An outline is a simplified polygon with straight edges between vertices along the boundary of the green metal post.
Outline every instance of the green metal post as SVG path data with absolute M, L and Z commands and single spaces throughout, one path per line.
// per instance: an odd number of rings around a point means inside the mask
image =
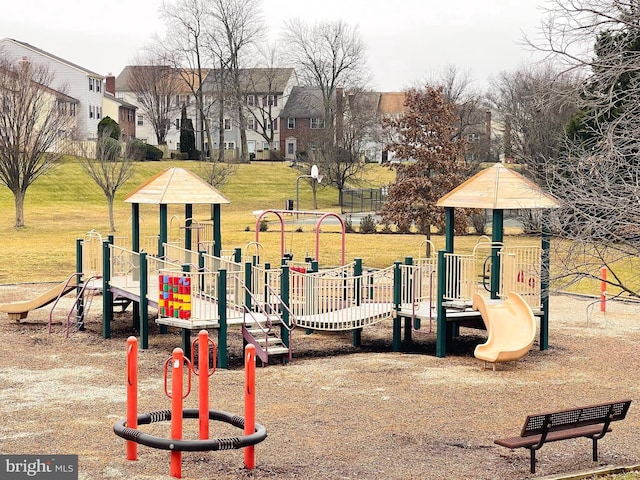
M 226 369 L 228 365 L 227 336 L 227 299 L 226 295 L 227 289 L 227 273 L 226 269 L 219 269 L 218 301 L 219 317 L 218 346 L 218 367 Z
M 221 237 L 221 205 L 217 204 L 213 206 L 212 216 L 213 220 L 213 227 L 214 249 L 214 256 L 220 257 L 222 244 Z
M 76 279 L 79 285 L 76 289 L 76 326 L 78 330 L 83 331 L 85 330 L 84 323 L 84 304 L 83 300 L 80 296 L 82 289 L 80 285 L 83 281 L 83 239 L 76 239 L 76 273 L 79 273 Z
M 110 244 L 109 240 L 103 241 L 102 249 L 103 257 L 103 263 L 102 267 L 103 271 L 103 319 L 102 330 L 103 338 L 110 338 L 111 334 L 111 322 L 113 318 L 113 293 L 110 289 L 110 277 L 111 273 L 110 256 Z
M 317 260 L 313 260 L 310 265 L 310 269 L 309 272 L 312 273 L 318 272 L 319 268 L 319 264 Z
M 139 315 L 140 347 L 142 349 L 148 349 L 149 324 L 148 321 L 148 300 L 147 296 L 148 288 L 148 282 L 147 253 L 143 252 L 140 255 L 140 292 Z
M 158 257 L 164 257 L 164 243 L 166 243 L 168 239 L 168 206 L 165 204 L 160 204 L 159 209 L 159 226 L 158 251 Z
M 242 260 L 242 249 L 239 247 L 235 247 L 234 250 L 234 254 L 233 256 L 234 260 L 232 260 L 236 263 L 240 263 Z
M 181 328 L 181 347 L 185 355 L 188 359 L 191 355 L 191 342 L 190 335 L 191 331 L 186 328 Z M 182 264 L 182 271 L 188 273 L 190 272 L 190 265 L 186 264 Z
M 192 227 L 193 208 L 192 204 L 185 204 L 185 240 L 184 247 L 187 251 L 192 249 L 192 232 L 191 225 Z M 199 249 L 199 244 L 196 248 Z
M 394 303 L 396 306 L 396 310 L 393 319 L 393 327 L 392 350 L 395 352 L 401 352 L 401 347 L 402 337 L 401 319 L 398 314 L 401 298 L 401 272 L 400 267 L 401 263 L 396 261 L 394 264 L 393 276 L 394 296 Z
M 140 225 L 139 204 L 133 202 L 132 207 L 132 249 L 135 253 L 140 251 Z
M 542 316 L 540 320 L 540 350 L 547 350 L 549 346 L 549 307 L 550 265 L 550 247 L 551 237 L 548 214 L 545 211 L 542 224 L 542 242 L 541 246 L 542 250 L 541 267 L 541 288 Z
M 439 250 L 438 255 L 437 276 L 438 280 L 437 291 L 437 327 L 436 350 L 436 356 L 441 358 L 446 356 L 446 343 L 447 329 L 446 308 L 444 305 L 444 296 L 446 280 L 445 276 L 446 272 L 445 265 L 445 250 Z
M 454 238 L 455 226 L 454 222 L 455 220 L 454 207 L 445 207 L 445 251 L 449 253 L 453 253 L 454 249 Z
M 500 258 L 499 254 L 500 248 L 499 244 L 503 243 L 503 223 L 504 213 L 502 209 L 493 210 L 492 237 L 491 260 L 490 299 L 497 299 L 500 286 Z
M 354 283 L 355 303 L 358 307 L 362 302 L 362 258 L 356 258 L 354 262 Z M 353 345 L 356 347 L 361 347 L 362 341 L 362 328 L 358 328 L 353 330 Z
M 280 294 L 282 303 L 288 307 L 290 307 L 290 284 L 289 280 L 290 278 L 289 267 L 285 265 L 281 267 L 281 289 Z M 281 328 L 281 338 L 284 344 L 288 347 L 290 345 L 289 330 L 283 326 Z M 289 309 L 282 307 L 282 319 L 284 323 L 289 326 L 291 321 L 289 315 Z
M 245 290 L 245 305 L 247 309 L 252 310 L 252 301 L 250 293 L 252 290 L 252 266 L 251 262 L 245 262 L 244 276 Z M 265 303 L 267 300 L 265 297 Z

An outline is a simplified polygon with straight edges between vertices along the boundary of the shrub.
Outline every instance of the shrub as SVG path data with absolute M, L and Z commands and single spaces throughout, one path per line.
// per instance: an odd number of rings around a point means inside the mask
M 355 228 L 354 230 L 352 219 L 350 215 L 346 217 L 344 222 L 345 228 L 345 233 L 355 233 Z
M 153 160 L 157 161 L 162 159 L 163 157 L 163 151 L 149 144 L 145 144 L 145 148 L 146 150 L 145 155 L 145 159 L 148 160 Z
M 264 232 L 268 231 L 268 223 L 266 219 L 261 219 L 259 226 L 259 230 L 260 232 Z
M 374 217 L 370 214 L 365 216 L 361 220 L 359 229 L 360 233 L 367 234 L 377 233 L 377 223 Z

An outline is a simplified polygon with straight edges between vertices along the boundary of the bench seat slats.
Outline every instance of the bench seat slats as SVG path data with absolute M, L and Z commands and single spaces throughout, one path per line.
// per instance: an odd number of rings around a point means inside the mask
M 544 443 L 581 437 L 590 437 L 602 433 L 602 425 L 596 425 L 594 426 L 585 426 L 572 429 L 555 431 L 548 434 Z M 531 435 L 524 437 L 514 437 L 494 440 L 494 443 L 512 449 L 530 447 L 536 445 L 540 441 L 541 435 Z M 612 432 L 611 428 L 607 428 L 607 432 Z

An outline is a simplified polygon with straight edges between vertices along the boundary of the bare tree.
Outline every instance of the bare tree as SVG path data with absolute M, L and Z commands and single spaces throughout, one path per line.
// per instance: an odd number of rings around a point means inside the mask
M 579 112 L 569 124 L 568 136 L 556 160 L 548 163 L 546 174 L 549 189 L 563 201 L 563 207 L 556 218 L 555 231 L 567 241 L 562 243 L 564 264 L 561 274 L 566 282 L 577 281 L 586 277 L 597 277 L 601 266 L 607 266 L 611 273 L 607 279 L 614 288 L 633 296 L 640 296 L 640 276 L 629 266 L 640 253 L 640 213 L 638 191 L 640 168 L 638 157 L 640 141 L 640 63 L 640 8 L 637 1 L 603 0 L 552 0 L 542 25 L 541 38 L 529 41 L 568 71 L 578 71 L 583 77 L 574 96 L 578 101 Z
M 222 53 L 228 59 L 227 65 L 238 116 L 238 125 L 240 132 L 240 161 L 249 162 L 246 134 L 246 118 L 241 80 L 242 54 L 259 38 L 263 25 L 260 7 L 260 0 L 211 0 L 211 14 L 216 24 L 214 27 L 215 31 L 220 32 L 224 40 Z
M 48 87 L 53 79 L 53 75 L 44 67 L 34 65 L 26 61 L 16 62 L 3 54 L 0 58 L 0 182 L 10 189 L 14 196 L 15 210 L 15 228 L 24 227 L 24 203 L 27 189 L 41 176 L 53 168 L 62 158 L 65 148 L 65 140 L 71 139 L 75 131 L 77 101 Z
M 113 208 L 116 192 L 134 173 L 133 151 L 128 148 L 123 149 L 119 141 L 111 137 L 111 132 L 109 128 L 105 128 L 99 134 L 95 147 L 94 152 L 90 152 L 86 149 L 78 159 L 80 164 L 90 177 L 102 190 L 107 200 L 110 226 L 110 231 L 115 233 L 116 229 Z
M 288 55 L 291 62 L 295 67 L 302 84 L 319 88 L 321 92 L 324 110 L 325 125 L 332 126 L 336 115 L 335 106 L 335 95 L 337 87 L 354 88 L 367 84 L 367 78 L 365 73 L 366 65 L 366 48 L 357 28 L 350 26 L 342 20 L 320 22 L 310 25 L 298 18 L 285 22 L 284 41 L 288 47 Z
M 205 157 L 205 138 L 210 140 L 211 136 L 206 119 L 204 101 L 200 87 L 207 73 L 206 62 L 206 45 L 207 33 L 211 20 L 205 0 L 163 0 L 160 9 L 160 14 L 165 23 L 167 32 L 163 38 L 156 39 L 155 52 L 162 60 L 162 62 L 172 67 L 179 75 L 195 99 L 198 118 L 196 120 L 201 158 Z
M 137 98 L 141 108 L 141 112 L 151 124 L 154 130 L 158 144 L 163 146 L 166 142 L 166 136 L 170 126 L 169 119 L 174 117 L 177 110 L 172 101 L 172 96 L 177 90 L 180 83 L 180 77 L 172 67 L 165 64 L 157 57 L 150 55 L 140 60 L 138 65 L 132 66 L 129 79 L 129 89 Z

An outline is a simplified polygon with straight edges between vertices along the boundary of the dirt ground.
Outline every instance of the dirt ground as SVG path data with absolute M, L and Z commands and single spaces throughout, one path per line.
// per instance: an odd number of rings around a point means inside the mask
M 273 364 L 257 370 L 257 420 L 267 428 L 268 438 L 256 447 L 256 470 L 244 470 L 242 450 L 183 453 L 182 479 L 509 479 L 530 478 L 528 450 L 511 451 L 493 444 L 494 439 L 518 434 L 527 414 L 627 398 L 638 401 L 639 377 L 640 304 L 610 302 L 604 315 L 592 300 L 563 296 L 551 297 L 550 348 L 540 352 L 537 341 L 532 351 L 520 362 L 485 370 L 472 354 L 474 346 L 484 341 L 484 332 L 463 329 L 453 353 L 444 358 L 435 358 L 435 334 L 426 323 L 401 354 L 391 352 L 391 319 L 363 330 L 361 349 L 353 347 L 351 335 L 293 332 L 294 360 L 288 365 Z M 169 479 L 169 452 L 140 446 L 138 461 L 125 460 L 125 442 L 113 433 L 113 424 L 125 416 L 125 341 L 133 333 L 131 311 L 116 315 L 111 339 L 101 338 L 101 297 L 95 298 L 85 330 L 64 338 L 65 307 L 54 310 L 53 332 L 48 331 L 50 307 L 34 312 L 19 323 L 0 317 L 0 454 L 78 454 L 80 479 Z M 538 453 L 537 477 L 596 468 L 640 463 L 640 404 L 633 403 L 626 420 L 613 425 L 613 432 L 599 443 L 599 463 L 591 462 L 591 440 L 583 439 L 546 444 Z M 170 409 L 170 400 L 164 395 L 163 366 L 172 349 L 181 344 L 178 330 L 162 335 L 153 327 L 149 350 L 139 351 L 140 383 L 139 413 Z M 230 369 L 216 371 L 211 378 L 211 408 L 243 415 L 243 376 L 240 332 L 230 329 Z M 0 286 L 0 303 L 30 298 L 51 286 L 44 284 Z M 223 437 L 241 434 L 236 428 L 219 422 L 211 423 L 211 437 Z M 169 438 L 169 423 L 158 423 L 140 428 L 155 435 Z M 185 438 L 197 438 L 197 421 L 185 420 Z M 184 407 L 197 406 L 197 377 Z

